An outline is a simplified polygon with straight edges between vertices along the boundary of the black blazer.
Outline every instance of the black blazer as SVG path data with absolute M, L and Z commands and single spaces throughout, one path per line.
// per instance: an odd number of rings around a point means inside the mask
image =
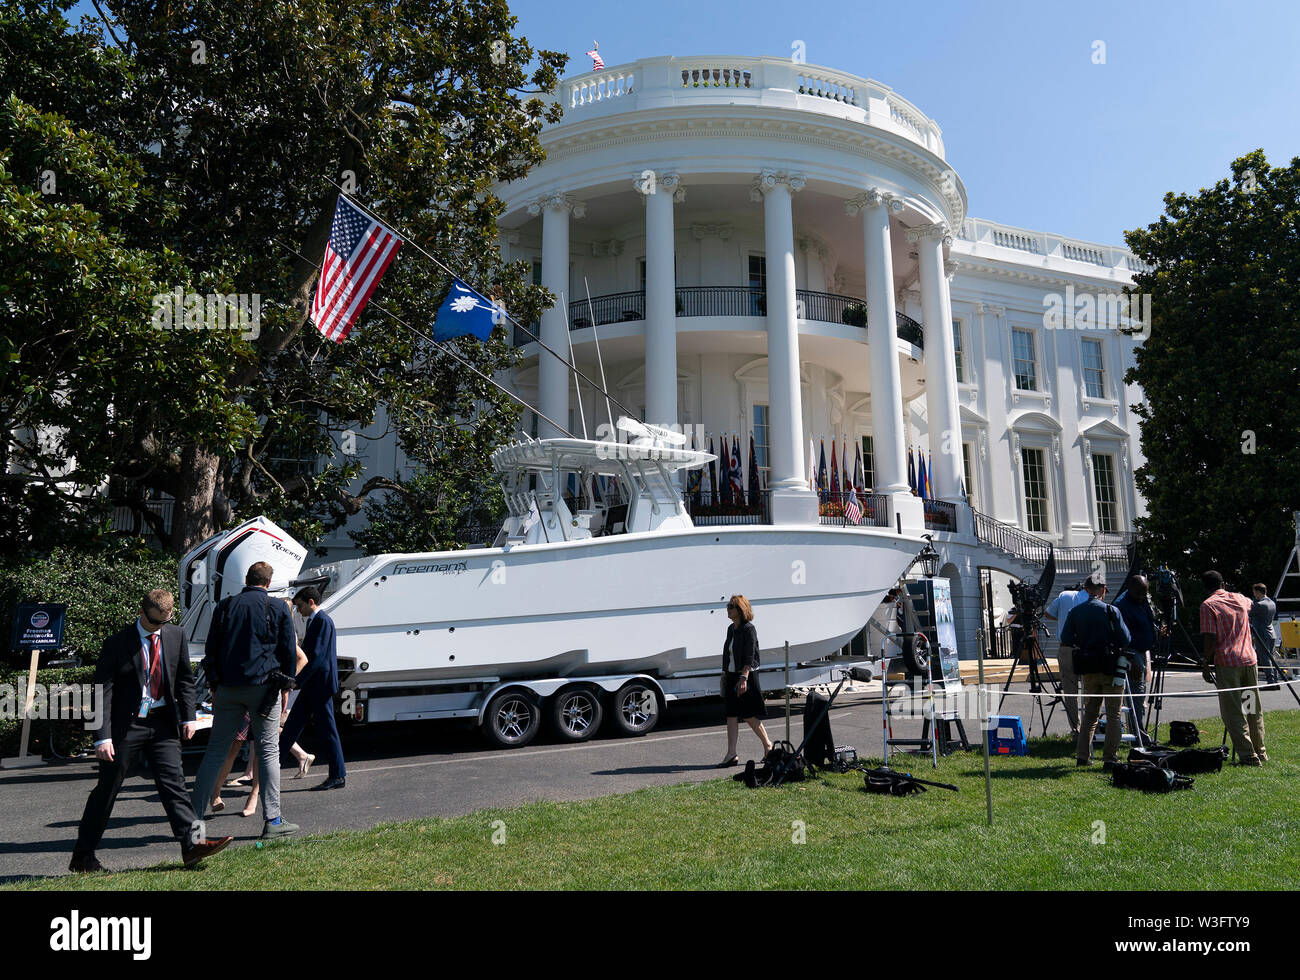
M 738 631 L 734 623 L 730 623 L 723 651 L 723 671 L 739 673 L 747 667 L 754 669 L 759 668 L 759 647 L 756 630 L 752 622 L 745 622 Z M 727 655 L 727 642 L 731 642 L 733 659 Z M 735 666 L 730 666 L 733 661 Z
M 101 724 L 95 735 L 95 741 L 111 738 L 116 742 L 121 741 L 138 713 L 147 676 L 137 624 L 133 621 L 104 641 L 96 668 L 94 682 L 102 692 Z M 179 738 L 181 723 L 195 721 L 194 682 L 183 632 L 179 626 L 167 624 L 161 628 L 161 651 L 164 665 L 165 697 L 176 709 L 174 713 Z

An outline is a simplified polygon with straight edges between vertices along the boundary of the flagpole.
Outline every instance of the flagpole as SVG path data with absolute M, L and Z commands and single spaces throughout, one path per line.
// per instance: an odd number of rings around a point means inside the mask
M 584 440 L 589 438 L 585 417 L 585 410 L 582 405 L 579 381 L 575 367 L 574 379 L 575 387 L 575 395 L 581 420 Z M 567 311 L 568 306 L 565 295 L 561 292 L 560 305 L 563 310 L 566 323 L 566 336 L 568 340 L 570 358 L 576 360 L 573 351 L 573 346 Z
M 456 279 L 462 278 L 434 256 L 425 250 L 410 236 L 401 229 L 394 226 L 372 209 L 350 197 L 344 189 L 330 177 L 326 176 L 325 180 L 333 186 L 351 203 L 373 219 L 391 227 L 402 236 L 403 240 L 435 264 L 448 275 Z M 579 371 L 575 364 L 566 359 L 543 341 L 528 328 L 514 319 L 500 304 L 496 306 L 507 320 L 538 343 L 539 347 L 550 353 L 577 373 L 595 388 L 595 382 Z M 603 387 L 599 389 L 619 407 L 622 413 L 628 417 L 637 418 Z
M 438 343 L 401 318 L 378 303 L 372 301 L 366 305 L 375 307 L 399 324 L 405 327 L 418 337 L 428 342 L 442 352 L 446 353 L 513 400 L 517 402 L 560 431 L 572 438 L 577 437 L 565 427 L 560 425 L 533 406 L 492 379 L 456 353 L 448 345 Z M 274 242 L 317 270 L 322 273 L 321 266 L 313 262 L 291 247 L 273 238 Z

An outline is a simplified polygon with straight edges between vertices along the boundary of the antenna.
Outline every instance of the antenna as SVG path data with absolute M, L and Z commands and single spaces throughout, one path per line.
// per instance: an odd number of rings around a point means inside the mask
M 573 345 L 568 315 L 568 305 L 565 293 L 560 293 L 560 304 L 563 310 L 566 324 L 566 335 L 568 342 L 570 362 L 573 362 L 574 370 L 575 395 L 582 426 L 583 439 L 589 438 L 585 419 L 585 410 L 582 403 L 575 357 L 573 350 Z
M 601 386 L 605 396 L 610 432 L 612 437 L 615 427 L 610 399 L 607 389 L 607 382 L 603 366 L 603 360 L 596 325 L 596 321 L 587 278 L 584 274 L 584 289 L 586 293 L 593 334 L 601 380 Z

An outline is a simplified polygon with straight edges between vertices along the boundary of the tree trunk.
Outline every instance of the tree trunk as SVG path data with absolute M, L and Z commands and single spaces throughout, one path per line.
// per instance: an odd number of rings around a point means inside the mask
M 175 554 L 182 555 L 217 531 L 218 523 L 215 511 L 215 502 L 221 458 L 201 447 L 190 445 L 182 449 L 180 480 L 173 511 L 170 547 Z

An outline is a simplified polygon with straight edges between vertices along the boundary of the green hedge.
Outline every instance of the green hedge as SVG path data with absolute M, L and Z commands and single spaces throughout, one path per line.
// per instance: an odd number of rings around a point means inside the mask
M 76 648 L 84 664 L 94 664 L 105 638 L 137 617 L 141 597 L 154 587 L 176 592 L 177 558 L 144 546 L 137 539 L 132 543 L 114 543 L 94 552 L 61 548 L 46 556 L 0 563 L 0 612 L 6 643 L 18 602 L 29 601 L 67 603 L 68 609 L 64 638 L 65 648 Z M 10 654 L 8 666 L 21 666 L 27 660 Z M 179 619 L 180 596 L 174 621 Z
M 35 719 L 32 723 L 28 752 L 32 755 L 51 756 L 51 737 L 55 739 L 61 753 L 67 755 L 73 749 L 88 747 L 93 741 L 93 733 L 86 729 L 83 721 L 79 719 L 60 720 L 52 724 L 46 719 Z M 0 711 L 0 756 L 9 757 L 18 755 L 22 723 L 20 716 L 24 706 L 20 700 L 16 705 L 17 717 L 7 711 L 10 689 L 16 700 L 20 682 L 25 684 L 28 674 L 27 670 L 0 671 L 0 688 L 4 689 L 3 711 Z M 94 673 L 94 667 L 43 669 L 37 671 L 37 684 L 46 686 L 92 684 Z M 97 699 L 92 704 L 97 708 L 99 704 Z

